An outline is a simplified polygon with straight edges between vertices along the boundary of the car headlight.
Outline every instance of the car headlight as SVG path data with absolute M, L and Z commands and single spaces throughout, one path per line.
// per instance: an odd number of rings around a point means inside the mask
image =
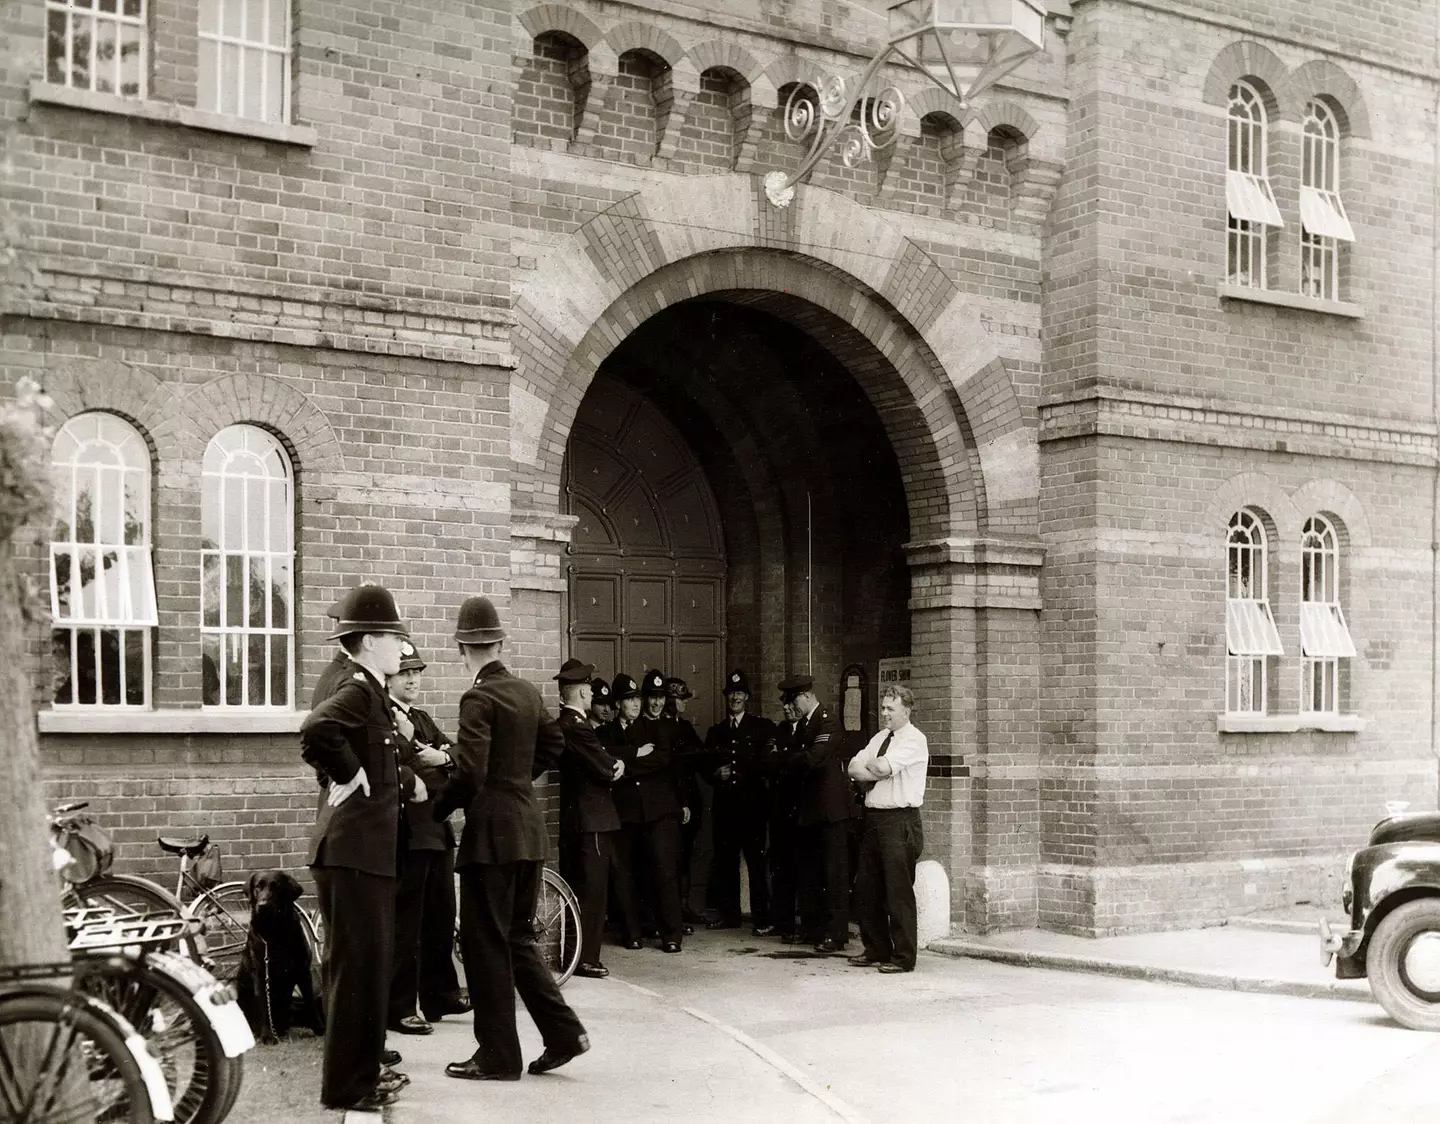
M 1346 863 L 1343 887 L 1341 897 L 1342 906 L 1347 916 L 1351 916 L 1354 898 L 1353 891 L 1353 871 L 1356 859 L 1356 852 L 1352 852 Z

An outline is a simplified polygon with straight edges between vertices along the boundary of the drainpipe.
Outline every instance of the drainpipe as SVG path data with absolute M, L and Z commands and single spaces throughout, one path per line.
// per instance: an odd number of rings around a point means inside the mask
M 1436 761 L 1437 807 L 1440 807 L 1440 455 L 1437 456 L 1432 475 L 1432 670 L 1430 683 L 1431 711 L 1430 743 L 1432 756 Z M 1432 158 L 1432 415 L 1440 443 L 1440 78 L 1435 87 Z M 1440 1 L 1435 6 L 1434 63 L 1436 74 L 1440 76 Z

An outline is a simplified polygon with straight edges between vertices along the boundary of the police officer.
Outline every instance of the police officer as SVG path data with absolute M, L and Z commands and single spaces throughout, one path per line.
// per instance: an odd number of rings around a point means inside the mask
M 739 866 L 742 855 L 748 871 L 752 922 L 756 936 L 771 932 L 769 879 L 766 861 L 767 826 L 770 812 L 766 774 L 767 754 L 777 734 L 772 721 L 745 711 L 751 690 L 744 672 L 736 668 L 728 675 L 723 692 L 728 716 L 710 727 L 705 741 L 713 789 L 713 855 L 709 890 L 719 915 L 706 926 L 711 929 L 738 928 L 742 922 Z
M 695 846 L 703 825 L 705 800 L 698 775 L 705 769 L 707 753 L 694 725 L 684 716 L 689 700 L 695 697 L 685 680 L 679 677 L 667 677 L 664 681 L 666 696 L 663 706 L 663 718 L 671 722 L 672 748 L 677 798 L 681 805 L 680 850 L 678 872 L 683 930 L 687 935 L 693 931 L 692 926 L 705 919 L 693 909 L 691 899 L 692 873 Z
M 770 882 L 770 920 L 774 935 L 789 944 L 800 943 L 797 916 L 799 867 L 798 782 L 789 765 L 794 747 L 798 714 L 792 701 L 781 703 L 783 720 L 776 725 L 774 736 L 768 743 L 765 771 L 769 794 L 769 835 L 766 859 Z
M 346 678 L 332 673 L 333 687 L 309 714 L 299 730 L 303 757 L 322 777 L 327 787 L 312 834 L 308 857 L 327 934 L 324 980 L 326 1026 L 320 1097 L 326 1107 L 372 1111 L 393 1102 L 405 1078 L 381 1070 L 394 944 L 396 882 L 403 842 L 402 802 L 427 798 L 425 786 L 398 758 L 401 738 L 384 684 L 387 676 L 398 673 L 408 629 L 400 621 L 392 595 L 380 585 L 364 584 L 350 591 L 331 611 L 337 622 L 330 639 L 340 639 L 348 660 Z
M 666 725 L 640 714 L 642 702 L 639 688 L 630 676 L 618 674 L 611 690 L 618 706 L 618 718 L 601 732 L 608 751 L 625 763 L 625 775 L 612 791 L 622 827 L 622 878 L 629 884 L 617 897 L 622 913 L 622 939 L 626 948 L 642 948 L 637 914 L 624 915 L 626 897 L 634 902 L 636 877 L 642 862 L 648 873 L 662 949 L 669 954 L 681 952 L 682 924 L 678 886 L 679 831 L 680 808 L 673 786 L 670 732 Z M 645 674 L 646 688 L 662 709 L 665 695 L 663 676 L 656 670 Z
M 469 1011 L 468 1004 L 462 1001 L 452 955 L 456 910 L 453 869 L 454 832 L 447 820 L 435 821 L 433 807 L 454 766 L 449 752 L 450 742 L 427 712 L 415 704 L 425 662 L 409 639 L 402 644 L 400 671 L 386 682 L 396 723 L 403 738 L 402 759 L 424 779 L 429 799 L 406 804 L 409 848 L 399 880 L 396 908 L 396 942 L 388 1021 L 390 1029 L 406 1034 L 430 1034 L 430 1019 Z
M 622 777 L 625 764 L 606 752 L 587 716 L 593 690 L 591 679 L 595 668 L 576 659 L 568 659 L 556 675 L 562 703 L 558 719 L 566 744 L 560 763 L 560 852 L 561 874 L 574 889 L 580 902 L 581 930 L 581 956 L 575 974 L 590 978 L 604 978 L 609 974 L 600 957 L 609 876 L 615 851 L 615 839 L 621 827 L 611 791 L 613 783 Z
M 820 955 L 841 952 L 848 941 L 849 885 L 848 833 L 853 801 L 852 789 L 846 774 L 847 759 L 838 725 L 817 699 L 810 675 L 795 675 L 779 684 L 782 700 L 794 703 L 798 716 L 790 767 L 798 783 L 797 825 L 799 830 L 801 907 L 804 924 L 815 940 L 814 951 Z
M 604 678 L 596 677 L 591 681 L 591 699 L 588 719 L 591 727 L 598 730 L 602 726 L 614 720 L 616 712 L 610 684 Z
M 547 844 L 545 825 L 532 785 L 533 777 L 563 755 L 564 736 L 546 711 L 537 688 L 510 673 L 499 659 L 505 635 L 493 602 L 484 596 L 466 598 L 459 609 L 455 637 L 473 683 L 461 698 L 454 754 L 457 770 L 436 808 L 437 816 L 465 806 L 466 818 L 456 862 L 461 881 L 461 944 L 473 1010 L 477 1048 L 469 1059 L 445 1066 L 447 1076 L 472 1080 L 518 1080 L 521 1075 L 521 1048 L 516 1025 L 515 998 L 517 992 L 541 1035 L 545 1051 L 527 1067 L 532 1075 L 562 1066 L 590 1048 L 583 1026 L 561 996 L 553 976 L 536 949 L 533 926 Z

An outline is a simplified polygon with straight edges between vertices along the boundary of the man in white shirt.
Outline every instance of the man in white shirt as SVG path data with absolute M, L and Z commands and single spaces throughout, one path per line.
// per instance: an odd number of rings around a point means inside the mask
M 881 707 L 884 727 L 848 764 L 848 777 L 866 787 L 864 827 L 860 847 L 856 885 L 863 954 L 848 959 L 851 966 L 874 967 L 885 973 L 913 972 L 917 958 L 917 917 L 914 890 L 915 868 L 923 848 L 923 832 L 919 809 L 923 800 L 928 760 L 927 737 L 909 722 L 914 699 L 908 687 L 888 686 L 882 693 Z

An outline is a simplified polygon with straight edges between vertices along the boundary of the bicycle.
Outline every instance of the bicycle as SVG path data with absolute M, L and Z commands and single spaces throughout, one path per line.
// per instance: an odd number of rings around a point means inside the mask
M 173 1108 L 164 1074 L 140 1035 L 124 1017 L 103 1001 L 49 982 L 72 973 L 71 963 L 26 965 L 0 969 L 0 1118 L 10 1124 L 67 1124 L 94 1121 L 104 1124 L 152 1124 L 173 1119 Z
M 182 955 L 162 950 L 174 941 L 179 930 L 198 928 L 198 922 L 172 916 L 135 920 L 84 916 L 66 920 L 76 925 L 71 943 L 77 990 L 109 1003 L 136 1027 L 159 1060 L 169 1086 L 177 1124 L 220 1124 L 234 1104 L 243 1079 L 244 1053 L 254 1045 L 253 1035 L 235 1000 L 234 990 Z M 121 948 L 128 955 L 114 955 Z
M 554 975 L 558 986 L 563 986 L 572 976 L 580 959 L 580 908 L 577 896 L 560 874 L 547 865 L 543 870 L 533 923 L 537 948 L 542 958 Z M 455 961 L 464 965 L 460 944 L 460 928 L 457 914 L 453 946 Z M 459 894 L 459 879 L 457 874 L 456 881 L 457 899 Z

